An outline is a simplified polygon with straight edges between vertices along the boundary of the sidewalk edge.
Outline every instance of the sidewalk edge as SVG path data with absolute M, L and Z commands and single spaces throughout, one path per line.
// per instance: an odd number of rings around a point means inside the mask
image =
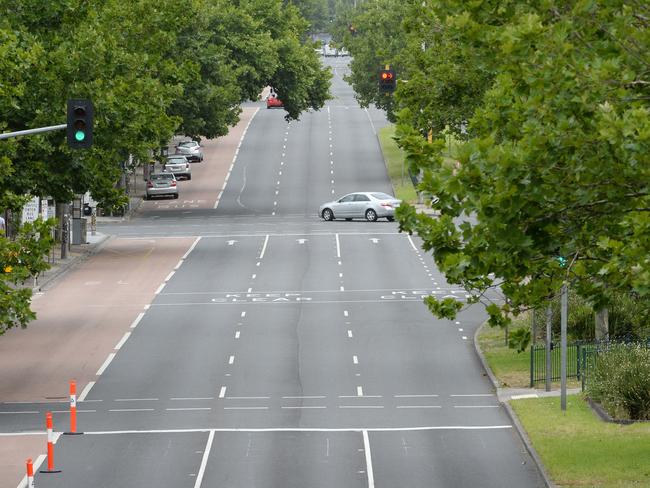
M 556 488 L 556 486 L 552 481 L 545 468 L 541 459 L 532 444 L 526 432 L 508 401 L 503 401 L 499 400 L 515 427 L 528 453 L 534 461 L 539 472 L 547 488 Z M 481 330 L 486 326 L 486 321 L 476 329 L 474 336 L 474 347 L 477 355 L 484 369 L 493 385 L 496 391 L 499 389 L 499 383 L 489 366 L 479 346 L 478 340 L 478 336 Z

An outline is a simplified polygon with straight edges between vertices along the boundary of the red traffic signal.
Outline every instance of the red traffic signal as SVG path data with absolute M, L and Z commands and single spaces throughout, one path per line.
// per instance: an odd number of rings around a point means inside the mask
M 394 70 L 390 69 L 381 69 L 379 77 L 379 87 L 380 91 L 385 92 L 391 92 L 395 90 L 396 86 L 396 75 Z

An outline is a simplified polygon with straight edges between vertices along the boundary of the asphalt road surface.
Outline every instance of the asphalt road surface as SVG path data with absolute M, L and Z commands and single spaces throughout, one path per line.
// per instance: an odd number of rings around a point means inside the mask
M 78 402 L 81 436 L 60 436 L 56 445 L 57 474 L 36 474 L 37 487 L 89 487 L 349 488 L 543 487 L 542 480 L 487 380 L 474 351 L 471 337 L 486 315 L 478 305 L 463 311 L 455 322 L 433 318 L 421 301 L 428 293 L 465 299 L 465 292 L 446 283 L 415 237 L 400 234 L 396 223 L 353 221 L 324 222 L 316 216 L 319 204 L 353 191 L 392 192 L 375 132 L 385 122 L 379 111 L 360 109 L 344 79 L 345 59 L 325 60 L 334 67 L 333 98 L 321 111 L 305 113 L 299 121 L 286 123 L 283 110 L 267 110 L 262 102 L 249 105 L 251 117 L 224 186 L 191 191 L 210 170 L 210 160 L 193 165 L 193 181 L 180 183 L 180 199 L 147 202 L 129 223 L 106 225 L 99 230 L 127 239 L 160 239 L 189 238 L 192 243 L 135 322 L 125 340 L 102 367 L 96 383 Z M 42 431 L 42 413 L 52 409 L 58 424 L 66 423 L 65 403 L 0 404 L 1 432 Z

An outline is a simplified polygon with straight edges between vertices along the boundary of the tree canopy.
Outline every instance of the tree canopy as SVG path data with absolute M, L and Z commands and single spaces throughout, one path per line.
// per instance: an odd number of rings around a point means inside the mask
M 320 62 L 307 35 L 308 24 L 297 7 L 278 0 L 138 0 L 130 3 L 119 0 L 0 0 L 0 131 L 5 132 L 60 124 L 65 121 L 67 98 L 92 98 L 95 107 L 93 147 L 83 151 L 70 151 L 61 131 L 0 141 L 0 209 L 19 210 L 27 195 L 52 198 L 61 202 L 70 201 L 73 195 L 89 191 L 105 209 L 124 202 L 125 197 L 115 184 L 129 155 L 144 162 L 176 133 L 196 138 L 222 136 L 238 121 L 241 102 L 256 98 L 265 86 L 272 86 L 283 101 L 288 119 L 297 119 L 304 110 L 321 108 L 327 99 L 331 74 Z M 5 288 L 8 298 L 0 303 L 0 328 L 26 323 L 11 305 L 11 292 Z M 1 253 L 0 286 L 19 274 L 3 272 L 9 264 L 7 253 Z M 43 227 L 40 233 L 24 230 L 25 236 L 49 235 Z M 0 236 L 2 250 L 9 245 Z M 12 252 L 29 252 L 25 246 Z M 29 268 L 37 275 L 39 266 Z
M 614 293 L 623 292 L 647 299 L 650 292 L 650 118 L 648 101 L 650 97 L 650 11 L 644 2 L 609 0 L 559 2 L 550 0 L 530 2 L 466 2 L 443 0 L 430 2 L 413 2 L 395 19 L 405 46 L 390 51 L 389 60 L 398 66 L 398 88 L 391 103 L 398 116 L 398 140 L 414 170 L 423 172 L 420 189 L 437 196 L 438 218 L 417 214 L 411 206 L 401 206 L 397 216 L 402 230 L 419 234 L 449 282 L 463 285 L 478 298 L 498 287 L 508 300 L 488 304 L 492 324 L 506 324 L 512 314 L 543 305 L 565 282 L 597 309 L 606 306 Z M 363 47 L 388 36 L 377 24 L 365 25 L 363 10 L 357 9 L 352 18 L 359 36 L 370 36 L 375 40 L 347 39 L 354 60 L 352 77 L 373 79 L 356 55 L 370 59 Z M 466 141 L 458 147 L 456 164 L 443 161 L 445 128 Z M 435 314 L 451 318 L 462 305 L 453 301 L 426 300 Z M 435 139 L 431 144 L 421 136 L 431 129 Z M 378 5 L 391 6 L 391 0 L 379 0 Z M 367 90 L 366 99 L 376 90 L 376 84 Z

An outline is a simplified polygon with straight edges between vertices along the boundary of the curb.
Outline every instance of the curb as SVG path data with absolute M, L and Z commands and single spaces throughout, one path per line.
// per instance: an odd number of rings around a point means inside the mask
M 498 400 L 505 410 L 516 429 L 528 453 L 534 461 L 539 472 L 547 488 L 557 488 L 550 478 L 539 456 L 533 446 L 525 430 L 518 419 L 516 414 L 509 403 L 510 402 Z M 485 327 L 486 321 L 482 325 L 477 328 L 474 334 L 474 347 L 476 352 L 483 367 L 494 387 L 498 392 L 499 386 L 499 382 L 489 367 L 481 350 L 478 343 L 478 338 L 479 332 Z

